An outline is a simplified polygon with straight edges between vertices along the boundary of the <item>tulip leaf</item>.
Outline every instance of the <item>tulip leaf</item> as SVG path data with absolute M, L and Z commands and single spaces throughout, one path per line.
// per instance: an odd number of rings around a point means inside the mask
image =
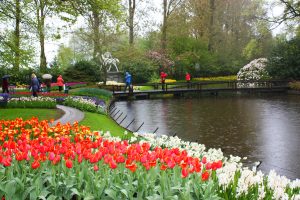
M 129 198 L 128 195 L 128 194 L 127 190 L 123 189 L 120 190 L 122 194 L 123 193 L 127 198 Z
M 9 181 L 5 187 L 5 190 L 6 194 L 12 195 L 15 194 L 16 190 L 16 181 L 14 180 L 10 180 L 12 181 Z
M 88 195 L 84 197 L 84 200 L 94 200 L 96 198 L 92 195 Z
M 48 197 L 47 196 L 47 200 L 56 200 L 57 198 L 58 197 L 52 194 Z
M 110 189 L 106 189 L 105 191 L 105 195 L 106 194 L 113 199 L 117 199 L 116 194 L 116 192 L 114 190 Z

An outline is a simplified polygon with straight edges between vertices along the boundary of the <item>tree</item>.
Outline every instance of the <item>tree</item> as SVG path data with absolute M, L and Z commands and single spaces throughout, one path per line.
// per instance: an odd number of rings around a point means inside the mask
M 290 20 L 291 19 L 300 18 L 300 1 L 298 0 L 279 0 L 284 6 L 285 7 L 283 15 L 281 18 L 282 21 Z
M 108 1 L 104 0 L 69 0 L 74 10 L 79 14 L 86 18 L 92 31 L 91 36 L 93 43 L 93 59 L 97 62 L 97 56 L 103 53 L 102 47 L 105 42 L 104 34 L 104 30 L 109 27 L 106 26 L 111 22 L 118 23 L 115 20 L 119 18 L 121 15 L 120 0 L 112 0 Z
M 72 48 L 66 47 L 63 45 L 61 46 L 60 46 L 58 51 L 57 60 L 58 63 L 57 63 L 60 69 L 63 70 L 70 66 L 73 60 L 74 61 L 75 61 L 74 50 L 70 49 Z
M 267 69 L 269 73 L 273 78 L 288 79 L 292 79 L 299 80 L 300 78 L 300 37 L 296 37 L 288 41 L 286 40 L 280 41 L 279 40 L 277 45 L 272 52 L 271 57 L 270 55 L 269 62 L 267 68 Z
M 13 66 L 14 71 L 19 71 L 20 65 L 22 63 L 24 63 L 24 59 L 29 51 L 26 51 L 27 48 L 21 47 L 21 40 L 27 36 L 23 31 L 23 35 L 21 32 L 21 24 L 25 24 L 27 19 L 28 3 L 27 1 L 21 2 L 21 0 L 6 0 L 0 3 L 0 20 L 3 22 L 8 22 L 5 26 L 7 30 L 5 35 L 0 33 L 0 43 L 2 47 L 2 51 L 10 52 L 8 53 L 12 55 L 5 54 L 11 59 L 5 60 L 8 64 Z M 12 34 L 8 27 L 9 22 L 13 22 L 13 30 Z
M 182 2 L 184 0 L 163 0 L 163 20 L 161 28 L 161 47 L 162 51 L 165 51 L 167 47 L 167 36 L 168 20 L 170 16 Z
M 136 7 L 136 0 L 128 0 L 129 8 L 129 16 L 128 20 L 129 34 L 129 44 L 132 45 L 133 45 L 134 39 L 134 19 Z
M 69 5 L 66 1 L 56 0 L 32 0 L 31 5 L 34 10 L 34 16 L 31 25 L 34 30 L 34 31 L 38 38 L 40 47 L 40 70 L 42 73 L 47 71 L 47 61 L 45 53 L 45 39 L 48 37 L 47 32 L 51 31 L 51 29 L 46 29 L 46 19 L 50 17 L 55 16 L 66 22 L 74 22 L 74 20 L 73 16 L 76 16 L 76 13 L 71 9 Z

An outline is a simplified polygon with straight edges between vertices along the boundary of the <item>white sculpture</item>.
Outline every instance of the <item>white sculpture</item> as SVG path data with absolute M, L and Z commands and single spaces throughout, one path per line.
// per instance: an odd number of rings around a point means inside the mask
M 106 53 L 102 54 L 100 58 L 101 68 L 102 70 L 102 67 L 107 67 L 107 72 L 111 71 L 112 66 L 114 66 L 116 71 L 118 72 L 119 71 L 117 65 L 118 62 L 119 64 L 119 60 L 117 58 L 113 58 L 110 52 L 104 52 Z

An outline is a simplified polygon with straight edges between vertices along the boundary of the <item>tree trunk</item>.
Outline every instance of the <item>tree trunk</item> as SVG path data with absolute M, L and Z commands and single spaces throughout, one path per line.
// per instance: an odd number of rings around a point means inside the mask
M 42 1 L 40 1 L 39 8 L 37 8 L 37 12 L 38 30 L 40 46 L 40 71 L 43 73 L 45 73 L 47 68 L 47 63 L 45 53 L 45 34 L 44 30 L 45 22 L 44 9 L 44 5 Z
M 91 21 L 92 19 L 93 37 L 94 48 L 93 51 L 93 58 L 96 63 L 98 63 L 99 66 L 101 66 L 100 57 L 102 53 L 100 41 L 100 18 L 99 11 L 95 10 L 92 10 L 92 16 Z M 102 66 L 102 71 L 104 79 L 104 84 L 106 84 L 107 76 L 107 66 Z
M 15 58 L 13 66 L 14 70 L 14 71 L 18 72 L 19 71 L 20 63 L 20 31 L 21 15 L 20 0 L 15 0 L 16 9 L 15 10 L 15 25 L 14 38 L 15 54 Z
M 92 16 L 93 40 L 94 45 L 93 54 L 93 58 L 96 62 L 98 60 L 97 55 L 101 56 L 100 36 L 100 21 L 99 12 L 95 10 L 92 11 Z
M 208 51 L 213 51 L 213 45 L 214 29 L 214 20 L 215 4 L 215 0 L 210 0 L 210 19 L 209 30 Z
M 132 45 L 133 45 L 134 41 L 134 21 L 135 9 L 136 1 L 134 0 L 129 0 L 129 20 L 128 24 L 129 28 L 129 44 Z
M 161 47 L 163 52 L 165 52 L 165 51 L 167 47 L 167 43 L 166 45 L 167 39 L 167 6 L 168 2 L 167 0 L 163 0 L 163 21 L 162 28 L 161 32 L 162 30 L 161 41 Z

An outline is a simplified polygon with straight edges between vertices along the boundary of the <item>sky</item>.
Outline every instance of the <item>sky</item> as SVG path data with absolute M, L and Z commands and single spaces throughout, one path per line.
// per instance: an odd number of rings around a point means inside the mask
M 62 35 L 62 39 L 54 41 L 53 39 L 47 40 L 45 44 L 45 49 L 48 63 L 52 61 L 57 54 L 60 45 L 65 44 L 67 47 L 71 36 L 71 32 L 85 25 L 85 22 L 83 17 L 82 17 L 78 19 L 79 20 L 64 33 Z M 279 15 L 283 12 L 283 7 L 281 6 L 275 6 L 271 4 L 274 3 L 274 0 L 268 0 L 267 1 L 270 5 L 267 7 L 268 11 L 268 16 L 271 17 L 275 17 Z M 284 30 L 284 26 L 283 24 L 279 26 L 275 25 L 272 26 L 272 31 L 273 35 L 276 35 L 280 33 Z M 53 18 L 52 20 L 48 19 L 48 24 L 52 26 L 60 26 L 65 23 L 63 22 L 58 19 Z M 162 14 L 152 14 L 152 19 L 160 23 L 162 22 Z M 160 8 L 162 0 L 154 0 L 150 2 L 152 3 L 153 7 Z

